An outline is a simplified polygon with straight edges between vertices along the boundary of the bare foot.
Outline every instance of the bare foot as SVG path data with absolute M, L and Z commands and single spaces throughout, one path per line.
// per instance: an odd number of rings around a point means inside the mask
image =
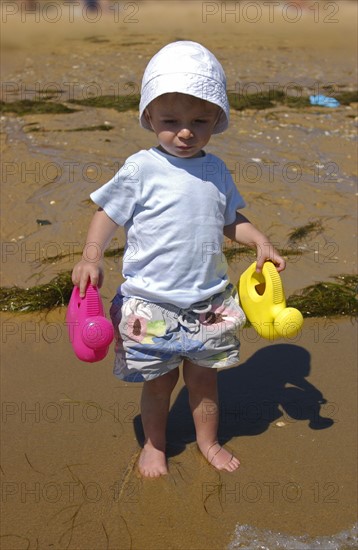
M 217 442 L 211 445 L 204 450 L 200 449 L 203 454 L 210 464 L 218 470 L 224 470 L 230 472 L 232 472 L 239 468 L 240 462 L 234 455 L 223 447 Z
M 143 477 L 155 478 L 159 477 L 168 473 L 165 454 L 164 452 L 155 448 L 151 446 L 145 446 L 142 451 L 140 455 L 138 464 L 139 470 Z

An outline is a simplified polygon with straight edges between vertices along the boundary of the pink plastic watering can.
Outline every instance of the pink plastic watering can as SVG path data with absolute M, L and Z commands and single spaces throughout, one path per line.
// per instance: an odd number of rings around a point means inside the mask
M 114 337 L 114 332 L 112 323 L 106 318 L 102 301 L 97 286 L 89 285 L 86 290 L 86 294 L 84 298 L 80 298 L 79 289 L 76 285 L 73 289 L 66 314 L 66 322 L 68 329 L 70 341 L 76 355 L 81 361 L 90 362 L 94 362 L 102 360 L 107 354 L 111 343 Z

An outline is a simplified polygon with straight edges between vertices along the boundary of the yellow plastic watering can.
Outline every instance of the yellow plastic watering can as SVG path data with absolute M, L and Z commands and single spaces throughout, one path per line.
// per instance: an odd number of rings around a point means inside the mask
M 237 286 L 241 304 L 247 318 L 260 336 L 272 340 L 282 337 L 285 338 L 293 338 L 300 330 L 303 323 L 303 317 L 300 311 L 295 308 L 290 307 L 286 307 L 286 301 L 280 276 L 273 263 L 269 262 L 265 262 L 261 273 L 256 272 L 256 262 L 250 265 L 248 269 L 241 275 Z

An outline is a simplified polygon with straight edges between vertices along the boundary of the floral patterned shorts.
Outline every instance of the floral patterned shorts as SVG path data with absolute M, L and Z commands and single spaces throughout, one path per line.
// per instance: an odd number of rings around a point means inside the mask
M 199 366 L 219 369 L 234 366 L 239 363 L 239 350 L 240 344 L 237 334 L 238 330 L 245 322 L 245 316 L 240 306 L 236 289 L 230 283 L 225 291 L 205 301 L 194 304 L 188 309 L 181 309 L 171 304 L 158 304 L 132 297 L 128 298 L 117 294 L 113 300 L 110 312 L 116 335 L 116 352 L 114 374 L 121 379 L 130 382 L 142 382 L 156 378 L 178 367 L 185 358 Z

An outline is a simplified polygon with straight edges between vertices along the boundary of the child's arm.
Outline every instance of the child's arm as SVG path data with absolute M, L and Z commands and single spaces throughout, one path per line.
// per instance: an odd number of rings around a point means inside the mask
M 257 271 L 261 271 L 265 261 L 270 260 L 276 265 L 277 271 L 281 271 L 285 269 L 285 261 L 271 243 L 268 238 L 252 225 L 246 217 L 239 213 L 238 213 L 234 223 L 224 227 L 224 235 L 228 238 L 232 240 L 257 249 Z
M 92 285 L 101 287 L 103 280 L 103 269 L 102 264 L 104 252 L 111 240 L 118 226 L 105 212 L 101 207 L 95 214 L 90 224 L 84 249 L 82 255 L 82 260 L 75 265 L 72 274 L 72 280 L 74 284 L 80 288 L 80 296 L 85 297 L 85 292 L 89 278 Z

